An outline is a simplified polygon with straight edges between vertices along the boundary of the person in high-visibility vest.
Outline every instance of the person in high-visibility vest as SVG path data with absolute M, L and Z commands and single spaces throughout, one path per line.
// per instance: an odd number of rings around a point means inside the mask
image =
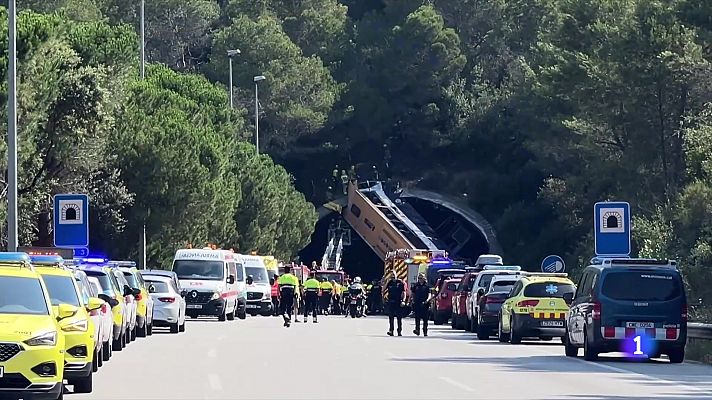
M 284 320 L 284 326 L 288 328 L 291 324 L 291 318 L 296 294 L 299 289 L 299 281 L 297 277 L 291 273 L 291 266 L 285 266 L 285 273 L 277 280 L 280 293 L 280 300 L 281 310 Z
M 334 288 L 332 284 L 324 278 L 321 278 L 322 282 L 320 283 L 321 295 L 320 300 L 321 298 L 321 311 L 326 315 L 328 315 Z
M 279 276 L 275 273 L 271 281 L 271 290 L 272 308 L 273 306 L 272 315 L 275 316 L 279 316 L 279 289 L 278 282 Z
M 320 282 L 314 277 L 314 273 L 311 273 L 309 279 L 304 282 L 304 322 L 306 324 L 309 313 L 311 312 L 313 316 L 313 322 L 317 324 L 317 312 L 320 289 Z

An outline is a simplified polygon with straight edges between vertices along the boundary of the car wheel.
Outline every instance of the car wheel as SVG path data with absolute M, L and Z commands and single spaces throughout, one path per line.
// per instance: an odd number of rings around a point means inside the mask
M 667 353 L 669 359 L 671 363 L 681 363 L 684 361 L 685 355 L 685 349 L 683 346 L 682 348 L 678 348 L 674 349 Z
M 498 325 L 498 338 L 499 342 L 504 343 L 508 341 L 509 340 L 509 336 L 508 335 L 504 333 L 502 325 L 502 317 L 500 313 L 500 321 Z
M 464 327 L 465 331 L 470 332 L 472 331 L 472 322 L 468 315 L 466 315 L 465 318 L 465 322 Z
M 245 310 L 239 311 L 238 309 L 237 316 L 238 318 L 242 320 L 246 319 L 247 315 Z
M 57 398 L 57 400 L 63 400 L 64 398 L 64 389 L 65 391 L 63 384 L 59 394 Z
M 102 344 L 102 360 L 105 361 L 109 361 L 109 360 L 111 356 L 111 346 L 112 344 L 110 339 Z
M 457 323 L 456 314 L 452 313 L 451 316 L 451 324 L 450 322 L 451 329 L 457 329 Z
M 74 379 L 69 382 L 74 386 L 74 393 L 91 393 L 93 389 L 93 374 L 88 375 L 90 376 Z
M 177 321 L 176 323 L 170 324 L 170 333 L 174 333 L 174 334 L 179 332 L 179 326 Z
M 587 328 L 585 326 L 584 328 L 584 359 L 587 361 L 596 361 L 598 358 L 599 353 L 598 352 L 595 348 L 595 347 L 588 339 L 588 337 L 586 333 Z
M 153 321 L 151 321 L 151 322 L 147 327 L 147 334 L 148 336 L 152 336 L 153 332 L 152 330 L 153 326 Z
M 130 331 L 126 330 L 122 333 L 121 340 L 121 348 L 124 349 L 126 348 L 129 341 L 128 336 Z
M 516 331 L 514 323 L 514 315 L 510 320 L 510 335 L 509 340 L 511 344 L 520 344 L 522 340 L 522 338 L 520 334 Z
M 222 322 L 227 320 L 226 311 L 225 309 L 222 314 L 218 316 L 218 321 L 220 321 Z
M 137 335 L 138 327 L 137 324 L 131 331 L 130 335 L 130 339 L 132 342 L 136 340 L 137 339 Z
M 233 321 L 235 318 L 235 310 L 232 311 L 232 312 L 226 315 L 227 320 Z
M 92 362 L 92 372 L 98 372 L 99 366 L 99 362 L 100 356 L 99 358 L 99 353 L 95 348 L 94 353 L 94 354 Z
M 179 332 L 185 332 L 185 321 L 183 321 L 183 323 L 179 325 Z
M 562 339 L 562 340 L 564 344 L 565 351 L 565 355 L 568 357 L 577 357 L 578 355 L 578 349 L 577 347 L 570 343 L 568 330 L 566 331 L 565 335 Z

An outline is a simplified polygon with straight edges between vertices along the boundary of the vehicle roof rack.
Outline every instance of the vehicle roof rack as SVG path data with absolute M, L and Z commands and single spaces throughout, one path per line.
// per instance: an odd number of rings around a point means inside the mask
M 677 269 L 677 264 L 676 260 L 664 259 L 640 258 L 634 258 L 612 257 L 608 258 L 604 257 L 595 257 L 591 259 L 591 265 L 612 266 L 655 266 L 672 268 Z
M 14 266 L 22 268 L 23 267 L 34 270 L 32 266 L 30 257 L 27 253 L 21 252 L 0 252 L 0 265 L 5 266 Z

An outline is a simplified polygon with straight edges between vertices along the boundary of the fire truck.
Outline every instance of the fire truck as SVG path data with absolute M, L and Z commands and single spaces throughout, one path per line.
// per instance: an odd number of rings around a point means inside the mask
M 384 261 L 384 283 L 390 278 L 392 272 L 395 272 L 398 279 L 406 279 L 409 286 L 417 281 L 417 276 L 423 265 L 427 268 L 427 265 L 431 258 L 431 252 L 427 250 L 417 249 L 400 249 L 388 252 Z

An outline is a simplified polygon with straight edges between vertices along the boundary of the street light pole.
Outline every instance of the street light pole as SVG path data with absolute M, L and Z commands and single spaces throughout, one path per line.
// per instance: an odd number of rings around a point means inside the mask
M 141 57 L 140 70 L 141 80 L 145 80 L 145 0 L 141 0 L 140 13 L 140 38 L 141 42 L 140 49 L 140 59 Z
M 16 0 L 8 0 L 8 37 L 9 41 L 8 86 L 8 135 L 7 139 L 8 153 L 8 207 L 7 212 L 8 234 L 8 251 L 16 251 L 19 243 L 18 238 L 18 198 L 17 175 L 17 89 L 16 85 L 17 73 L 17 59 L 16 42 L 17 38 L 16 29 Z
M 255 85 L 255 140 L 256 154 L 259 155 L 259 110 L 258 87 L 258 83 L 266 79 L 264 75 L 260 75 L 253 78 Z
M 229 81 L 230 109 L 234 109 L 233 76 L 233 57 L 242 53 L 238 48 L 233 50 L 228 50 L 227 53 L 229 60 Z

